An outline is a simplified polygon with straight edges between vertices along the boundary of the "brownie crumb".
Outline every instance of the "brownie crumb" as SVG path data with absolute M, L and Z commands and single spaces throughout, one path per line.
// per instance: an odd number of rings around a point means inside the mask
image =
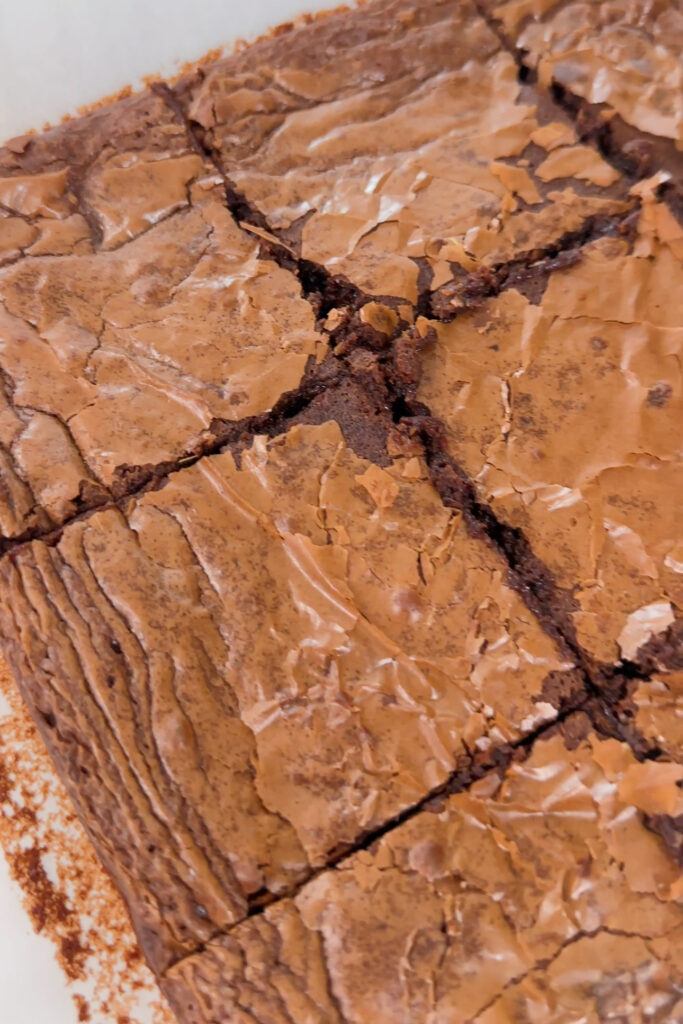
M 683 618 L 677 618 L 664 632 L 656 635 L 639 648 L 635 658 L 636 664 L 642 673 L 651 674 L 659 670 L 668 671 L 683 671 Z
M 541 693 L 536 700 L 549 703 L 559 711 L 564 711 L 573 708 L 586 699 L 586 691 L 585 680 L 580 671 L 573 670 L 564 672 L 552 672 L 544 679 Z
M 559 728 L 566 746 L 569 750 L 573 750 L 577 749 L 593 730 L 593 723 L 589 714 L 584 711 L 578 711 L 572 713 L 559 724 Z
M 663 382 L 652 386 L 648 393 L 647 402 L 649 406 L 660 408 L 666 406 L 672 395 L 672 386 L 667 382 Z

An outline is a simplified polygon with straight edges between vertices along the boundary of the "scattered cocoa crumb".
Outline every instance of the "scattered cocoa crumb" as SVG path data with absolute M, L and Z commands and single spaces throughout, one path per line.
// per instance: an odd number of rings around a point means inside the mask
M 83 945 L 79 933 L 73 927 L 74 914 L 68 907 L 64 894 L 48 878 L 42 860 L 45 850 L 34 845 L 22 850 L 7 854 L 12 877 L 19 883 L 27 897 L 26 902 L 35 930 L 40 933 L 46 931 L 59 933 L 59 961 L 68 978 L 74 980 L 83 978 L 85 962 L 90 951 Z M 37 826 L 35 815 L 23 814 L 24 825 L 28 821 Z
M 78 1021 L 86 1024 L 92 1020 L 88 1003 L 83 996 L 76 994 L 74 998 L 78 1014 Z

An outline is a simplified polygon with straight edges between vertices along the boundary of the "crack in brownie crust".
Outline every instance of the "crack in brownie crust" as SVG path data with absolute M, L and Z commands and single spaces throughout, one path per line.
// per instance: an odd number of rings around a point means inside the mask
M 534 304 L 540 303 L 551 275 L 556 271 L 572 265 L 582 258 L 583 250 L 588 243 L 603 237 L 621 237 L 627 239 L 634 231 L 638 216 L 638 209 L 633 207 L 611 216 L 601 215 L 589 216 L 576 231 L 568 231 L 542 248 L 524 253 L 502 264 L 487 266 L 467 272 L 455 272 L 453 279 L 434 291 L 428 289 L 419 297 L 418 310 L 422 316 L 445 323 L 454 319 L 460 311 L 480 306 L 485 300 L 513 288 Z
M 681 1020 L 681 964 L 671 954 L 683 924 L 664 900 L 682 898 L 672 864 L 681 857 L 680 574 L 674 506 L 680 390 L 678 150 L 630 125 L 545 64 L 541 31 L 575 4 L 550 5 L 542 21 L 523 20 L 530 6 L 387 0 L 313 21 L 201 71 L 41 136 L 16 140 L 0 152 L 0 473 L 2 634 L 9 661 L 98 850 L 127 900 L 142 944 L 185 1024 L 366 1022 L 370 997 L 378 1020 L 506 1024 L 546 1006 L 593 1020 Z M 508 858 L 509 887 L 471 875 L 473 827 Z M 517 18 L 520 38 L 536 40 L 538 74 L 509 27 Z M 558 884 L 553 859 L 580 866 Z M 517 820 L 541 831 L 534 851 Z M 600 465 L 583 478 L 586 452 Z
M 574 94 L 592 103 L 609 105 L 627 123 L 643 132 L 683 143 L 683 109 L 680 55 L 683 42 L 683 13 L 678 2 L 635 3 L 630 0 L 612 0 L 606 5 L 593 0 L 581 5 L 571 0 L 559 4 L 552 0 L 536 0 L 533 4 L 520 0 L 480 0 L 480 6 L 501 26 L 506 36 L 537 72 L 541 83 L 547 87 L 555 82 L 566 87 Z
M 215 166 L 224 184 L 226 205 L 235 223 L 261 243 L 261 253 L 273 259 L 278 265 L 294 274 L 301 285 L 302 295 L 311 302 L 318 317 L 323 319 L 335 308 L 340 307 L 350 310 L 355 310 L 380 296 L 365 293 L 345 276 L 332 274 L 323 264 L 304 258 L 296 251 L 301 249 L 299 232 L 291 227 L 288 232 L 275 229 L 260 210 L 251 204 L 229 176 L 223 163 L 216 151 L 205 143 L 203 135 L 186 114 L 181 103 L 171 88 L 164 83 L 157 83 L 151 87 L 164 101 L 184 126 L 191 146 Z M 382 296 L 383 301 L 395 307 L 402 304 L 406 309 L 411 308 L 394 296 Z
M 681 1020 L 683 971 L 678 952 L 683 922 L 678 905 L 681 874 L 643 822 L 641 808 L 682 802 L 675 780 L 679 766 L 639 764 L 625 745 L 588 735 L 569 753 L 558 735 L 536 741 L 528 757 L 490 774 L 469 789 L 420 814 L 365 850 L 305 885 L 294 899 L 281 901 L 166 973 L 163 988 L 183 1020 L 191 1024 L 222 1021 L 292 1024 L 306 1021 L 360 1024 L 370 1019 L 387 1024 L 456 1020 L 485 1024 L 540 1018 L 547 1021 L 626 1019 Z
M 680 458 L 681 389 L 680 366 L 682 334 L 677 315 L 683 301 L 683 234 L 666 207 L 654 200 L 645 204 L 633 253 L 622 242 L 606 240 L 586 247 L 578 264 L 554 273 L 538 306 L 512 290 L 448 325 L 430 324 L 436 342 L 425 352 L 423 373 L 417 395 L 446 426 L 446 446 L 476 484 L 477 493 L 507 523 L 522 530 L 532 549 L 565 592 L 564 632 L 573 636 L 588 656 L 603 662 L 638 661 L 638 649 L 673 623 L 682 602 L 676 552 L 679 544 L 677 495 L 683 486 Z M 604 282 L 599 294 L 591 285 L 595 278 Z
M 477 7 L 503 44 L 516 58 L 522 77 L 545 90 L 574 121 L 580 139 L 597 147 L 607 161 L 629 177 L 644 178 L 659 170 L 671 176 L 663 196 L 683 224 L 683 72 L 679 58 L 683 41 L 683 10 L 680 3 L 655 2 L 646 4 L 623 0 L 556 3 L 552 0 L 478 0 Z
M 462 517 L 445 508 L 417 457 L 397 459 L 384 470 L 348 449 L 335 422 L 299 427 L 268 443 L 263 437 L 243 452 L 240 470 L 229 453 L 204 458 L 120 511 L 108 509 L 67 527 L 54 547 L 35 541 L 1 563 L 2 631 L 8 656 L 49 746 L 105 860 L 127 895 L 147 954 L 157 969 L 246 912 L 249 894 L 291 887 L 298 877 L 446 781 L 462 754 L 516 741 L 556 714 L 542 695 L 546 677 L 572 668 L 505 580 L 505 566 L 489 548 L 469 536 Z M 121 810 L 111 821 L 113 801 Z
M 569 119 L 558 106 L 541 113 L 537 98 L 516 81 L 516 64 L 469 2 L 416 4 L 397 0 L 376 11 L 368 6 L 290 33 L 285 47 L 277 40 L 260 44 L 180 83 L 169 103 L 182 116 L 199 149 L 211 157 L 226 176 L 233 214 L 294 245 L 299 258 L 343 275 L 363 290 L 417 302 L 420 264 L 427 266 L 437 288 L 474 261 L 497 266 L 524 251 L 542 248 L 591 217 L 623 211 L 626 182 L 590 148 L 574 144 L 563 154 L 545 152 L 549 138 L 560 135 L 577 142 Z M 361 75 L 361 91 L 348 69 L 365 62 L 373 65 L 373 75 Z M 474 78 L 477 90 L 466 87 Z
M 28 258 L 0 271 L 2 362 L 6 386 L 6 449 L 16 468 L 13 483 L 20 471 L 52 525 L 62 523 L 79 510 L 75 502 L 90 487 L 100 502 L 129 488 L 125 466 L 171 462 L 193 452 L 212 419 L 237 420 L 271 409 L 280 395 L 298 385 L 310 357 L 320 358 L 327 348 L 327 341 L 316 327 L 314 314 L 291 274 L 258 255 L 258 244 L 234 225 L 223 204 L 220 181 L 192 155 L 193 169 L 206 175 L 183 190 L 183 208 L 112 251 Z M 6 523 L 5 535 L 11 539 L 33 525 L 15 504 L 15 516 Z

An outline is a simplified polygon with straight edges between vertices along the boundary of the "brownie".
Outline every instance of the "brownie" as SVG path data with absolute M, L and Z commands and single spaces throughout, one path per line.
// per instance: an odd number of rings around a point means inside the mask
M 5 537 L 20 535 L 32 524 L 37 506 L 46 520 L 58 524 L 78 510 L 82 492 L 98 490 L 103 499 L 124 489 L 133 468 L 175 460 L 196 450 L 213 418 L 236 420 L 270 409 L 282 392 L 297 386 L 310 356 L 327 347 L 315 324 L 315 316 L 292 275 L 269 260 L 259 259 L 257 241 L 239 229 L 226 210 L 216 173 L 195 154 L 149 161 L 157 176 L 149 187 L 164 213 L 126 221 L 131 238 L 116 245 L 24 258 L 0 271 L 1 368 L 5 385 L 3 436 L 5 456 L 4 490 L 18 493 L 3 509 Z M 133 165 L 126 166 L 111 204 L 121 217 L 139 193 Z
M 577 131 L 582 140 L 591 142 L 617 169 L 641 177 L 662 169 L 669 176 L 665 198 L 683 222 L 683 67 L 680 56 L 683 45 L 683 10 L 679 2 L 630 0 L 591 0 L 587 3 L 561 0 L 482 0 L 482 8 L 493 30 L 515 54 L 521 75 L 550 90 L 556 102 L 576 120 Z
M 306 259 L 317 261 L 369 292 L 417 301 L 423 271 L 436 287 L 452 277 L 452 264 L 470 269 L 473 259 L 495 264 L 523 251 L 535 251 L 580 228 L 589 216 L 623 213 L 626 197 L 623 179 L 594 149 L 580 144 L 570 121 L 559 107 L 543 108 L 542 97 L 527 91 L 517 79 L 517 65 L 469 0 L 416 4 L 407 0 L 348 11 L 289 32 L 286 40 L 266 41 L 219 62 L 176 86 L 176 98 L 196 136 L 247 200 L 252 216 L 261 217 Z M 564 147 L 549 154 L 545 149 L 560 139 Z
M 175 116 L 160 97 L 150 91 L 122 100 L 39 135 L 24 135 L 0 147 L 0 198 L 5 212 L 23 220 L 30 229 L 31 238 L 20 247 L 26 255 L 37 256 L 90 252 L 95 249 L 111 250 L 137 236 L 175 210 L 187 205 L 186 185 L 200 175 L 204 160 L 193 147 Z M 3 253 L 3 262 L 11 259 L 11 253 Z
M 412 1024 L 417 1021 L 469 1021 L 473 1024 L 506 1024 L 513 1021 L 683 1020 L 681 941 L 680 871 L 645 823 L 648 814 L 683 805 L 680 787 L 682 766 L 638 762 L 626 746 L 590 735 L 574 751 L 567 751 L 560 735 L 538 741 L 527 760 L 484 777 L 469 790 L 425 811 L 305 885 L 293 899 L 282 900 L 167 973 L 164 988 L 182 1020 L 194 1024 L 222 1021 L 277 1024 L 358 1024 L 372 1019 L 381 1024 Z
M 631 2 L 627 32 L 618 28 L 620 5 L 374 0 L 356 9 L 305 18 L 230 56 L 42 134 L 10 141 L 0 153 L 0 642 L 57 768 L 104 864 L 126 900 L 142 949 L 183 1024 L 275 1024 L 605 1021 L 683 1023 L 681 877 L 683 826 L 680 708 L 683 655 L 681 492 L 683 245 L 674 135 L 656 113 L 673 106 L 675 8 Z M 605 61 L 602 98 L 571 83 L 590 82 L 596 60 Z M 647 81 L 637 119 L 620 100 Z
M 571 0 L 484 0 L 485 7 L 523 54 L 526 63 L 536 71 L 541 82 L 547 85 L 555 83 L 569 92 L 594 104 L 604 105 L 630 125 L 645 133 L 683 143 L 683 75 L 680 57 L 683 50 L 683 12 L 679 2 L 626 0 L 576 2 Z
M 604 661 L 637 660 L 640 646 L 667 629 L 683 606 L 678 550 L 681 542 L 679 497 L 683 490 L 680 442 L 682 415 L 680 310 L 683 306 L 683 230 L 664 203 L 646 202 L 634 247 L 618 239 L 602 239 L 584 247 L 576 264 L 554 271 L 537 303 L 525 297 L 514 285 L 448 323 L 431 323 L 434 341 L 425 351 L 418 397 L 444 423 L 447 449 L 476 483 L 477 491 L 502 519 L 521 529 L 535 551 L 571 598 L 570 625 L 583 648 Z
M 431 292 L 475 269 L 493 267 L 520 254 L 540 253 L 590 226 L 614 232 L 633 207 L 626 180 L 591 147 L 580 144 L 569 115 L 518 81 L 515 61 L 469 3 L 396 3 L 330 16 L 255 46 L 179 83 L 174 94 L 160 86 L 39 136 L 23 136 L 0 151 L 0 271 L 3 395 L 0 529 L 5 538 L 27 537 L 128 489 L 155 466 L 206 450 L 212 418 L 236 420 L 269 409 L 280 394 L 297 386 L 307 358 L 325 346 L 304 303 L 321 271 L 355 283 L 357 308 L 375 296 L 387 296 L 401 317 L 410 319 L 413 304 L 428 311 Z M 264 291 L 284 310 L 264 325 L 253 309 L 267 307 Z M 219 296 L 203 283 L 206 276 L 232 282 Z M 235 337 L 232 352 L 213 341 L 214 332 Z M 325 313 L 349 298 L 332 291 Z M 206 336 L 192 345 L 198 319 Z M 277 271 L 296 267 L 299 282 Z M 285 347 L 277 372 L 270 357 Z M 333 126 L 345 124 L 343 145 Z M 55 482 L 53 464 L 63 466 Z
M 493 551 L 469 536 L 462 518 L 444 507 L 418 458 L 398 459 L 385 470 L 348 450 L 336 423 L 297 427 L 270 442 L 257 437 L 238 470 L 229 451 L 172 474 L 162 489 L 148 492 L 125 510 L 104 510 L 67 527 L 54 547 L 36 540 L 0 565 L 2 631 L 6 651 L 41 730 L 101 853 L 128 899 L 144 947 L 155 968 L 162 968 L 247 912 L 250 898 L 283 891 L 336 853 L 445 782 L 468 751 L 516 741 L 556 713 L 542 693 L 545 678 L 572 668 L 505 580 L 505 566 Z

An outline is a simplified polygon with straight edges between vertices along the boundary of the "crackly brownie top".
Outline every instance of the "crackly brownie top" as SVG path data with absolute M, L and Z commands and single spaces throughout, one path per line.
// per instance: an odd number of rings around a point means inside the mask
M 519 1021 L 678 1021 L 682 1016 L 680 692 L 683 613 L 681 523 L 683 237 L 669 160 L 676 138 L 675 5 L 637 4 L 618 27 L 619 4 L 473 4 L 468 0 L 380 0 L 297 24 L 210 66 L 41 135 L 12 140 L 0 153 L 0 636 L 25 697 L 101 857 L 125 897 L 144 950 L 185 1024 L 390 1024 L 508 1024 Z M 634 80 L 648 78 L 635 105 Z
M 298 427 L 271 442 L 257 438 L 238 470 L 230 453 L 205 458 L 133 504 L 125 515 L 110 509 L 67 527 L 55 548 L 36 541 L 4 565 L 5 634 L 20 630 L 24 653 L 15 652 L 36 676 L 38 708 L 50 717 L 57 758 L 73 729 L 96 763 L 78 783 L 82 809 L 105 848 L 123 849 L 137 835 L 132 885 L 146 898 L 133 905 L 133 914 L 151 914 L 161 935 L 159 961 L 242 913 L 245 897 L 264 888 L 276 893 L 345 844 L 410 805 L 446 779 L 464 753 L 514 741 L 555 713 L 541 692 L 548 674 L 571 668 L 505 580 L 505 566 L 485 544 L 469 537 L 461 517 L 445 509 L 417 457 L 398 461 L 385 470 L 352 454 L 335 423 L 316 427 Z M 112 798 L 121 805 L 116 829 L 107 820 Z M 160 844 L 181 864 L 170 877 Z
M 36 256 L 91 251 L 93 247 L 110 249 L 136 236 L 173 211 L 187 204 L 186 185 L 200 174 L 204 161 L 192 146 L 181 123 L 160 97 L 150 91 L 121 101 L 38 135 L 24 135 L 0 147 L 0 238 L 0 263 L 16 258 L 21 252 Z
M 682 383 L 683 231 L 665 205 L 651 200 L 645 204 L 638 241 L 630 252 L 624 242 L 608 238 L 589 245 L 576 264 L 553 273 L 537 305 L 511 287 L 473 312 L 464 312 L 450 324 L 432 323 L 435 340 L 426 350 L 418 396 L 445 423 L 450 451 L 504 520 L 522 528 L 536 554 L 551 568 L 559 585 L 569 591 L 571 619 L 581 645 L 603 660 L 633 659 L 647 639 L 666 630 L 683 607 L 680 496 L 683 490 L 683 466 L 681 462 Z
M 0 432 L 11 459 L 3 474 L 26 492 L 3 515 L 4 534 L 21 533 L 36 501 L 56 523 L 68 517 L 85 482 L 115 491 L 125 482 L 125 468 L 177 459 L 190 450 L 214 417 L 233 421 L 270 409 L 281 393 L 298 386 L 308 359 L 323 346 L 311 306 L 303 299 L 297 279 L 271 261 L 259 258 L 257 239 L 239 229 L 225 207 L 222 186 L 196 154 L 150 162 L 163 172 L 149 185 L 155 203 L 163 205 L 163 216 L 133 222 L 125 216 L 126 234 L 137 236 L 93 251 L 89 238 L 64 252 L 27 257 L 0 269 L 0 365 L 6 385 Z M 109 171 L 118 183 L 109 203 L 121 213 L 137 204 L 139 168 L 128 163 Z M 62 172 L 49 173 L 60 201 L 69 207 L 68 181 Z M 28 211 L 32 207 L 23 176 L 6 179 Z
M 302 257 L 318 261 L 376 295 L 400 296 L 415 303 L 420 286 L 420 263 L 438 287 L 473 253 L 492 264 L 544 246 L 579 227 L 588 215 L 622 210 L 623 189 L 619 174 L 594 150 L 580 144 L 568 119 L 558 110 L 539 112 L 538 97 L 528 93 L 517 80 L 517 66 L 469 1 L 420 4 L 394 0 L 322 19 L 222 61 L 178 86 L 177 93 L 188 117 L 233 182 L 271 225 L 300 246 Z
M 186 111 L 191 131 L 159 91 L 124 100 L 39 136 L 22 136 L 0 150 L 0 338 L 0 366 L 5 384 L 0 401 L 0 487 L 6 497 L 0 510 L 0 528 L 4 539 L 36 534 L 127 488 L 139 471 L 195 452 L 214 418 L 233 421 L 268 410 L 282 393 L 297 387 L 309 357 L 319 358 L 325 346 L 303 287 L 285 264 L 301 257 L 350 278 L 371 296 L 391 296 L 400 316 L 409 321 L 424 295 L 473 270 L 561 243 L 568 233 L 580 233 L 590 218 L 620 218 L 629 210 L 628 183 L 594 149 L 580 143 L 567 115 L 518 82 L 515 62 L 470 3 L 393 1 L 330 16 L 248 49 L 179 84 L 175 104 Z M 231 206 L 211 159 L 245 192 L 246 205 Z M 265 212 L 286 248 L 268 249 L 254 223 Z
M 637 762 L 626 745 L 590 737 L 570 752 L 558 736 L 537 742 L 529 758 L 424 812 L 303 887 L 295 899 L 282 901 L 169 972 L 165 989 L 182 1018 L 197 1024 L 228 1021 L 238 1024 L 345 1024 L 467 1021 L 473 1024 L 509 1024 L 513 1021 L 679 1021 L 683 1013 L 681 943 L 683 932 L 681 873 L 651 830 L 653 816 L 680 813 L 682 766 Z
M 555 82 L 592 103 L 608 105 L 628 123 L 645 132 L 683 143 L 683 5 L 677 0 L 544 0 L 485 0 L 487 8 L 538 73 L 544 86 Z

